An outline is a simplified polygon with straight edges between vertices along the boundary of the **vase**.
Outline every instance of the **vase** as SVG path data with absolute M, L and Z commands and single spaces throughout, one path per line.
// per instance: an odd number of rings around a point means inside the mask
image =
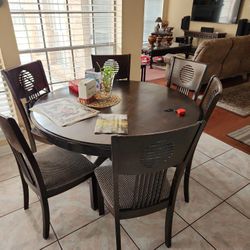
M 110 74 L 104 74 L 102 71 L 101 76 L 100 90 L 99 97 L 101 99 L 107 99 L 111 97 L 112 90 L 113 84 L 114 79 L 115 75 L 114 73 Z
M 156 36 L 152 35 L 151 34 L 148 38 L 148 41 L 151 47 L 154 47 L 154 43 L 156 42 Z

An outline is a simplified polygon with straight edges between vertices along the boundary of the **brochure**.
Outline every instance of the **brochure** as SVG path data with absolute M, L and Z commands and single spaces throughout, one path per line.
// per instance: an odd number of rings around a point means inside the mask
M 128 134 L 128 122 L 127 115 L 125 114 L 99 114 L 96 122 L 95 131 L 96 134 Z
M 78 102 L 77 101 L 70 98 L 59 98 L 59 99 L 40 104 L 34 106 L 30 109 L 32 112 L 36 112 L 42 114 L 47 117 L 59 126 L 67 126 L 85 119 L 96 116 L 99 112 L 97 110 L 84 106 Z

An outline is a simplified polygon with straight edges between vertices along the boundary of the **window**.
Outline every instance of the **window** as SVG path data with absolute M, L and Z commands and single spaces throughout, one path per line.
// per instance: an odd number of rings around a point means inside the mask
M 121 47 L 121 0 L 9 0 L 10 9 L 20 56 L 22 64 L 32 61 L 40 59 L 43 63 L 47 78 L 52 90 L 61 86 L 70 80 L 83 78 L 85 70 L 92 67 L 91 60 L 91 54 L 113 54 L 120 53 Z
M 155 19 L 156 21 L 157 17 L 162 17 L 163 7 L 163 0 L 145 0 L 144 13 L 144 26 L 143 39 L 143 43 L 149 42 L 148 41 L 148 37 L 154 30 L 155 25 L 156 27 Z

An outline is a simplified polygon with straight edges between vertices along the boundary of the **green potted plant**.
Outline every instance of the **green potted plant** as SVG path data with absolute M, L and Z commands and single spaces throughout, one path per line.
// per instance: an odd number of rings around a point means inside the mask
M 104 63 L 102 69 L 98 63 L 100 70 L 101 74 L 100 93 L 102 98 L 105 99 L 110 97 L 111 95 L 113 84 L 114 79 L 115 75 L 116 74 L 119 69 L 119 65 L 117 71 L 117 67 L 118 63 L 115 61 L 111 59 L 108 60 L 108 61 Z

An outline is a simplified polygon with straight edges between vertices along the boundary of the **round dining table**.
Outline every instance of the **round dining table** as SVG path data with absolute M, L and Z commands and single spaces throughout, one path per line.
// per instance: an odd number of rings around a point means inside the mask
M 108 108 L 100 109 L 100 113 L 115 114 L 127 114 L 128 118 L 128 135 L 139 135 L 163 132 L 191 125 L 197 121 L 201 115 L 201 111 L 198 105 L 191 99 L 175 90 L 159 85 L 146 82 L 128 81 L 122 82 L 115 82 L 112 93 L 120 97 L 121 101 L 116 105 Z M 69 126 L 60 127 L 51 120 L 43 115 L 36 112 L 31 112 L 31 119 L 34 125 L 42 132 L 49 142 L 65 149 L 81 153 L 106 157 L 110 157 L 111 153 L 111 134 L 95 134 L 94 131 L 97 117 L 93 117 L 76 123 Z M 34 105 L 36 105 L 58 99 L 71 97 L 77 101 L 77 97 L 69 91 L 68 87 L 65 87 L 49 93 L 41 97 Z M 175 111 L 177 108 L 184 108 L 186 112 L 185 116 L 179 117 Z
M 139 135 L 157 133 L 176 129 L 190 125 L 198 121 L 201 116 L 201 110 L 197 104 L 191 99 L 175 90 L 159 85 L 146 82 L 130 81 L 115 82 L 112 93 L 120 97 L 120 102 L 116 105 L 108 108 L 100 109 L 100 113 L 113 114 L 127 114 L 128 118 L 128 135 Z M 96 166 L 101 165 L 106 159 L 111 157 L 111 140 L 112 134 L 95 134 L 94 131 L 97 117 L 86 119 L 65 127 L 61 127 L 57 125 L 49 118 L 37 112 L 31 112 L 30 117 L 36 128 L 40 130 L 49 142 L 62 148 L 84 154 L 98 156 L 95 162 Z M 74 98 L 77 102 L 77 97 L 69 91 L 69 87 L 65 87 L 44 95 L 36 101 L 34 105 L 52 101 L 61 98 Z M 90 196 L 91 206 L 94 210 L 98 208 L 98 201 L 95 195 L 97 186 L 96 180 L 93 177 L 90 181 Z M 184 108 L 186 112 L 185 116 L 179 117 L 175 111 L 180 108 Z

